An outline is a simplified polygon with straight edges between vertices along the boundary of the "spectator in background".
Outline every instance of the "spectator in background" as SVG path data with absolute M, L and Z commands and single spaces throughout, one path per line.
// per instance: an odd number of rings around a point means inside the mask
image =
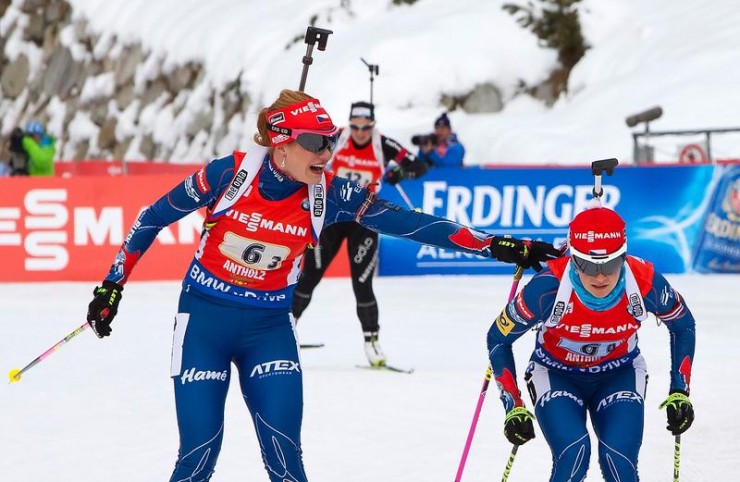
M 430 167 L 463 167 L 463 160 L 465 152 L 464 146 L 458 140 L 456 134 L 452 132 L 450 120 L 445 112 L 434 121 L 434 135 L 427 136 L 423 136 L 419 145 L 418 158 L 425 161 Z
M 54 176 L 54 158 L 56 151 L 55 142 L 55 138 L 46 134 L 43 124 L 37 121 L 32 121 L 27 124 L 25 133 L 22 137 L 21 142 L 23 151 L 27 154 L 27 174 L 31 176 Z
M 28 153 L 23 149 L 22 141 L 25 134 L 21 128 L 17 127 L 11 132 L 8 148 L 9 157 L 8 159 L 7 166 L 10 176 L 23 176 L 28 175 Z

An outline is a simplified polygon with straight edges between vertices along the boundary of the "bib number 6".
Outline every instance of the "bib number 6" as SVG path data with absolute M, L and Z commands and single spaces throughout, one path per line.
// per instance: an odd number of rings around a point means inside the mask
M 245 248 L 242 254 L 242 260 L 249 265 L 260 265 L 261 263 L 266 246 L 258 243 L 254 243 Z M 273 255 L 269 263 L 264 269 L 271 270 L 278 268 L 283 260 L 278 256 Z
M 280 268 L 281 264 L 290 255 L 290 249 L 285 246 L 269 243 L 242 237 L 230 232 L 228 232 L 219 248 L 222 253 L 233 261 L 250 268 L 265 270 L 274 270 Z

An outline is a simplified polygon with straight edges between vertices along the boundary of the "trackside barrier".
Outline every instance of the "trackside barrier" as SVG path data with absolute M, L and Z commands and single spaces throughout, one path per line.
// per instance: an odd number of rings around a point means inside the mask
M 120 176 L 113 183 L 109 176 L 80 176 L 48 178 L 0 178 L 0 264 L 0 282 L 51 281 L 100 281 L 138 214 L 185 177 L 181 174 Z M 604 205 L 618 209 L 628 222 L 629 252 L 653 260 L 660 272 L 740 272 L 740 163 L 720 165 L 700 165 L 620 167 L 614 176 L 604 178 Z M 435 169 L 417 181 L 403 181 L 404 189 L 414 205 L 428 212 L 495 233 L 508 233 L 517 237 L 541 239 L 558 244 L 564 242 L 569 220 L 587 204 L 592 186 L 591 172 L 586 168 L 538 168 L 500 169 L 470 168 L 453 170 Z M 511 266 L 479 258 L 382 236 L 380 247 L 380 275 L 456 274 L 509 274 Z M 132 280 L 180 280 L 198 244 L 204 214 L 196 212 L 162 231 L 133 274 Z M 328 276 L 347 276 L 349 271 L 344 248 L 329 269 Z M 404 206 L 395 188 L 381 190 L 381 196 Z
M 740 272 L 738 221 L 740 217 L 740 186 L 735 173 L 740 168 L 737 162 L 721 165 L 674 165 L 620 166 L 612 176 L 603 178 L 605 195 L 602 199 L 605 206 L 617 210 L 627 221 L 628 250 L 631 254 L 650 259 L 662 273 L 681 273 L 691 271 L 693 267 L 702 272 Z M 421 180 L 403 181 L 404 190 L 413 204 L 427 213 L 437 215 L 493 233 L 547 241 L 559 245 L 565 242 L 569 223 L 575 214 L 586 208 L 594 183 L 588 167 L 526 167 L 519 168 L 498 168 L 431 169 Z M 479 257 L 416 244 L 408 241 L 382 236 L 380 244 L 380 275 L 458 274 L 510 274 L 511 266 Z M 393 188 L 381 189 L 380 196 L 402 206 L 406 205 Z M 704 224 L 703 220 L 708 212 L 714 213 Z M 712 262 L 707 252 L 713 248 Z
M 59 161 L 55 162 L 55 173 L 56 177 L 89 176 L 94 175 L 103 176 L 144 175 L 177 174 L 183 177 L 196 171 L 201 168 L 204 164 L 191 164 L 171 163 L 147 161 L 138 162 L 134 161 L 128 161 L 124 164 L 121 160 L 81 160 L 77 161 Z
M 126 235 L 140 212 L 184 179 L 183 175 L 130 175 L 115 178 L 85 175 L 66 178 L 30 178 L 26 177 L 0 178 L 0 256 L 0 282 L 81 281 L 99 282 L 106 273 Z M 130 280 L 181 280 L 199 243 L 204 213 L 195 212 L 161 231 L 157 239 L 138 264 Z M 347 276 L 350 270 L 343 250 L 328 271 L 326 276 Z

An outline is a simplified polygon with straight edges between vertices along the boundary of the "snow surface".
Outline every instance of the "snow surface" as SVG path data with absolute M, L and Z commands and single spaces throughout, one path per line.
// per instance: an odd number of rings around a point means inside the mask
M 499 86 L 506 102 L 506 110 L 496 114 L 466 114 L 459 110 L 451 113 L 452 124 L 467 149 L 466 164 L 533 163 L 586 164 L 596 159 L 615 157 L 625 161 L 632 160 L 632 132 L 624 123 L 625 117 L 660 104 L 664 116 L 651 124 L 651 130 L 740 127 L 736 108 L 740 105 L 740 45 L 737 41 L 740 16 L 737 0 L 611 0 L 584 0 L 581 15 L 584 34 L 591 48 L 571 73 L 570 93 L 550 109 L 526 96 L 514 97 L 520 79 L 532 86 L 545 79 L 556 61 L 556 52 L 538 46 L 535 36 L 519 27 L 512 16 L 501 10 L 502 0 L 420 0 L 412 6 L 393 6 L 389 0 L 352 1 L 350 11 L 339 7 L 339 0 L 212 0 L 206 3 L 199 0 L 70 0 L 76 16 L 86 16 L 91 30 L 131 41 L 141 40 L 146 48 L 167 53 L 164 66 L 193 59 L 205 62 L 208 74 L 218 86 L 236 78 L 241 71 L 257 108 L 272 101 L 282 88 L 298 88 L 306 44 L 291 40 L 302 37 L 312 15 L 318 15 L 317 26 L 334 30 L 324 53 L 314 50 L 306 91 L 320 98 L 338 124 L 344 123 L 351 102 L 369 98 L 369 71 L 359 58 L 380 66 L 374 92 L 380 130 L 409 146 L 411 134 L 431 132 L 432 122 L 443 110 L 438 103 L 441 94 L 461 94 L 488 80 Z M 657 160 L 676 160 L 680 145 L 703 141 L 702 135 L 683 138 L 662 138 L 655 141 Z M 712 148 L 716 158 L 740 157 L 740 134 L 722 134 L 713 137 Z M 253 134 L 253 115 L 239 139 L 243 144 Z M 172 159 L 178 161 L 200 162 L 204 159 Z
M 507 276 L 383 278 L 374 280 L 381 312 L 383 346 L 393 363 L 417 369 L 413 375 L 371 372 L 353 368 L 364 361 L 360 326 L 356 318 L 351 283 L 346 279 L 324 279 L 298 327 L 302 342 L 326 342 L 326 348 L 302 351 L 305 391 L 303 442 L 307 472 L 312 481 L 393 482 L 453 480 L 487 365 L 485 335 L 492 319 L 504 305 L 512 280 Z M 0 479 L 18 482 L 147 481 L 167 481 L 175 462 L 178 441 L 169 365 L 171 330 L 180 283 L 128 283 L 112 337 L 100 341 L 89 331 L 79 335 L 12 385 L 0 382 L 0 412 L 3 416 L 0 444 Z M 694 426 L 682 438 L 681 472 L 684 482 L 734 481 L 740 468 L 740 420 L 731 408 L 740 395 L 737 375 L 740 301 L 737 295 L 740 276 L 668 276 L 688 302 L 697 320 L 697 347 L 690 394 L 698 415 Z M 80 324 L 92 289 L 88 283 L 0 284 L 4 334 L 0 341 L 0 366 L 7 370 L 25 365 Z M 673 437 L 665 430 L 665 414 L 657 408 L 668 392 L 669 342 L 667 329 L 648 319 L 639 334 L 650 375 L 646 404 L 646 427 L 640 462 L 642 482 L 671 481 Z M 234 377 L 227 403 L 225 439 L 213 481 L 266 481 L 256 438 Z M 502 433 L 503 409 L 492 385 L 483 409 L 463 480 L 467 482 L 500 480 L 510 449 Z M 537 427 L 537 438 L 520 449 L 510 476 L 511 482 L 548 479 L 550 467 L 550 453 Z M 535 340 L 531 333 L 514 345 L 520 378 Z M 593 455 L 587 482 L 603 480 Z

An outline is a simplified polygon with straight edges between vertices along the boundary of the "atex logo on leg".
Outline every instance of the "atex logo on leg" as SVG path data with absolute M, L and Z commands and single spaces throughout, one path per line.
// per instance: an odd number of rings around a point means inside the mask
M 291 374 L 291 372 L 295 372 L 299 373 L 301 372 L 298 361 L 286 360 L 275 360 L 255 365 L 250 374 L 250 378 L 257 376 L 260 378 L 268 376 L 284 374 Z

